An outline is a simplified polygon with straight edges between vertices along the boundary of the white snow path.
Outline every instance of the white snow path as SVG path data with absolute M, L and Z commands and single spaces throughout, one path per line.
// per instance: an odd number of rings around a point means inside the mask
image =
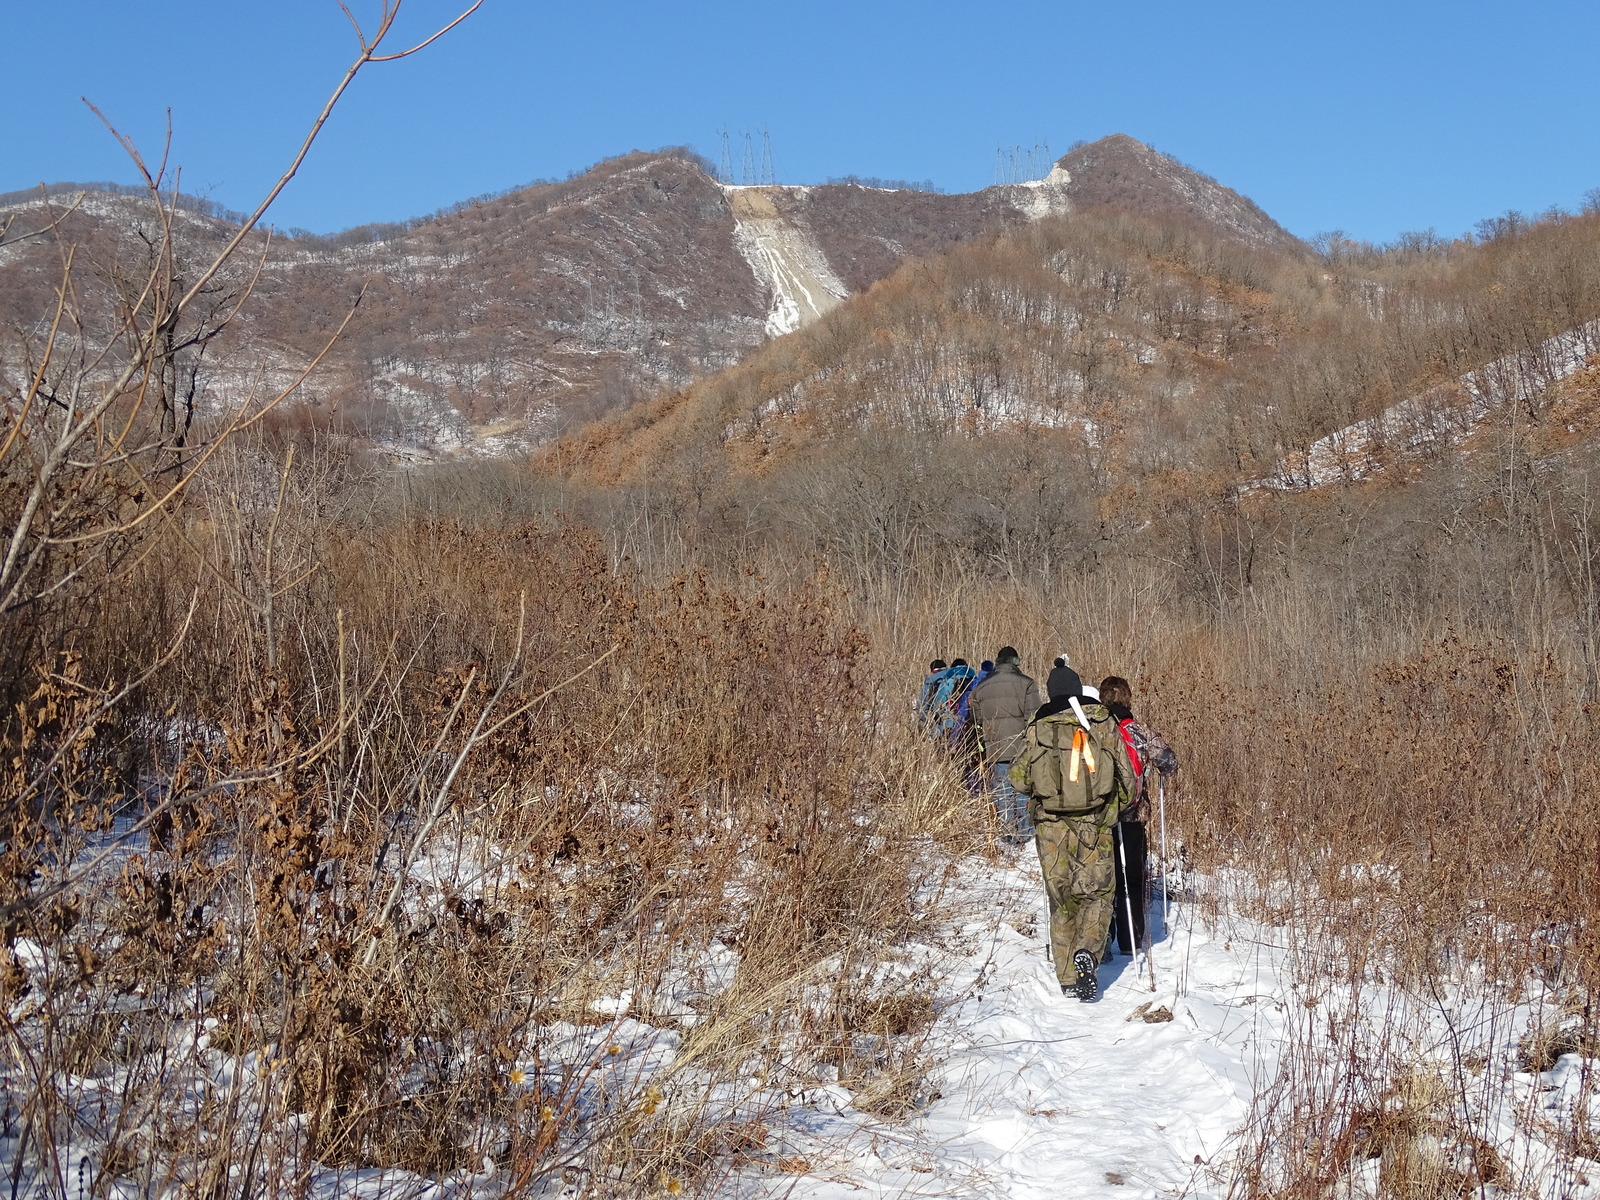
M 1374 977 L 1354 987 L 1324 982 L 1301 934 L 1239 916 L 1250 890 L 1230 873 L 1190 882 L 1214 901 L 1207 908 L 1175 891 L 1170 922 L 1163 923 L 1158 886 L 1150 907 L 1155 984 L 1127 958 L 1113 958 L 1101 968 L 1102 996 L 1090 1005 L 1062 995 L 1045 953 L 1046 903 L 1031 847 L 948 864 L 931 848 L 924 894 L 929 920 L 920 941 L 887 948 L 886 973 L 932 999 L 935 1022 L 910 1060 L 920 1078 L 902 1094 L 924 1107 L 901 1120 L 856 1108 L 869 1094 L 842 1085 L 835 1060 L 808 1041 L 749 1079 L 700 1077 L 693 1066 L 664 1078 L 667 1104 L 764 1130 L 760 1152 L 720 1165 L 728 1174 L 702 1181 L 724 1200 L 855 1200 L 864 1196 L 1106 1200 L 1169 1197 L 1218 1200 L 1229 1192 L 1254 1100 L 1277 1081 L 1281 1054 L 1355 1054 L 1382 1070 L 1416 1070 L 1479 1061 L 1467 1128 L 1481 1128 L 1511 1168 L 1516 1195 L 1558 1200 L 1600 1197 L 1589 1171 L 1556 1141 L 1588 1108 L 1595 1061 L 1569 1052 L 1541 1075 L 1519 1066 L 1519 1046 L 1538 1007 L 1561 1013 L 1542 995 L 1509 1001 L 1498 981 L 1444 982 L 1445 998 L 1398 994 Z M 534 1029 L 536 1050 L 517 1065 L 531 1079 L 543 1072 L 595 1071 L 597 1104 L 608 1091 L 622 1104 L 675 1061 L 683 1034 L 629 1015 L 634 993 L 624 990 L 591 1005 L 613 1018 L 600 1024 L 553 1021 Z M 88 1076 L 61 1080 L 82 1120 L 43 1171 L 24 1160 L 15 1122 L 0 1132 L 0 1163 L 19 1163 L 12 1194 L 28 1200 L 70 1195 L 80 1169 L 99 1194 L 140 1195 L 135 1181 L 100 1173 L 107 1146 L 106 1116 L 93 1116 L 109 1085 Z M 516 1176 L 492 1163 L 429 1180 L 398 1169 L 313 1168 L 302 1178 L 313 1200 L 497 1200 Z M 172 1038 L 173 1082 L 192 1116 L 207 1097 L 236 1093 L 248 1114 L 267 1078 L 258 1055 L 235 1058 L 209 1046 L 213 1018 Z M 508 859 L 501 848 L 464 827 L 455 842 L 443 837 L 409 868 L 419 912 L 446 892 L 474 896 Z M 666 988 L 678 1023 L 692 1025 L 697 999 L 728 985 L 739 961 L 725 944 L 711 955 L 671 965 Z M 529 1195 L 554 1200 L 593 1195 L 581 1170 L 572 1179 L 550 1174 Z M 1379 1162 L 1351 1162 L 1349 1196 L 1380 1196 Z M 34 971 L 48 966 L 45 948 L 18 941 L 17 954 Z M 1156 1024 L 1139 1020 L 1140 1007 L 1169 1009 L 1173 1019 Z
M 828 264 L 826 256 L 813 237 L 780 215 L 771 196 L 778 188 L 724 186 L 736 221 L 736 243 L 755 275 L 771 294 L 771 307 L 766 323 L 767 334 L 775 337 L 812 323 L 847 297 L 850 292 Z
M 800 1148 L 813 1165 L 813 1174 L 782 1194 L 799 1197 L 912 1196 L 1128 1198 L 1221 1193 L 1230 1137 L 1245 1121 L 1257 1085 L 1271 1078 L 1285 1000 L 1280 991 L 1279 956 L 1248 926 L 1231 935 L 1199 929 L 1191 914 L 1174 907 L 1171 935 L 1162 932 L 1159 900 L 1152 911 L 1157 990 L 1128 958 L 1114 958 L 1101 967 L 1102 996 L 1090 1005 L 1062 995 L 1045 952 L 1045 903 L 1036 865 L 1025 849 L 1010 864 L 971 873 L 957 898 L 974 918 L 957 932 L 963 963 L 953 970 L 946 993 L 958 996 L 942 1015 L 930 1049 L 938 1098 L 912 1121 L 834 1136 Z M 1142 1005 L 1170 1008 L 1173 1021 L 1151 1024 L 1131 1015 Z

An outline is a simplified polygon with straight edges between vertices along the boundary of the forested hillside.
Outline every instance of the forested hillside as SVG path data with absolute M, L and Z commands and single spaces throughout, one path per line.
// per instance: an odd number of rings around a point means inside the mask
M 539 470 L 648 508 L 661 528 L 682 516 L 704 545 L 762 543 L 845 557 L 867 578 L 938 560 L 1017 578 L 1107 556 L 1153 557 L 1176 566 L 1191 592 L 1216 599 L 1246 591 L 1265 574 L 1298 577 L 1362 526 L 1363 554 L 1342 560 L 1352 587 L 1391 596 L 1439 584 L 1461 587 L 1461 556 L 1470 544 L 1487 556 L 1480 586 L 1497 594 L 1526 545 L 1487 520 L 1494 507 L 1533 518 L 1525 496 L 1537 493 L 1546 518 L 1563 487 L 1581 488 L 1592 444 L 1592 372 L 1571 371 L 1599 349 L 1591 322 L 1600 314 L 1600 215 L 1555 216 L 1456 242 L 1417 238 L 1387 250 L 1345 244 L 1318 258 L 1251 247 L 1188 221 L 1153 219 L 1107 206 L 1048 220 L 908 266 L 811 328 L 772 344 L 720 376 L 572 435 L 535 462 Z M 1457 436 L 1383 440 L 1381 415 L 1414 397 Z M 1360 469 L 1308 477 L 1307 452 L 1330 435 L 1364 431 Z M 1489 364 L 1499 365 L 1474 393 L 1459 382 Z
M 614 157 L 574 177 L 480 197 L 418 221 L 363 226 L 335 236 L 251 234 L 247 251 L 213 291 L 220 309 L 249 287 L 248 335 L 214 339 L 192 400 L 201 412 L 237 409 L 264 382 L 282 385 L 316 360 L 317 370 L 289 403 L 303 423 L 342 432 L 407 458 L 519 453 L 588 419 L 621 410 L 719 371 L 816 310 L 796 301 L 794 276 L 832 278 L 839 296 L 863 291 L 905 262 L 929 258 L 994 231 L 1073 208 L 1084 197 L 1114 196 L 1131 211 L 1186 215 L 1231 237 L 1293 249 L 1298 244 L 1240 196 L 1128 138 L 1118 136 L 1071 152 L 1048 179 L 958 195 L 857 185 L 735 187 L 718 182 L 694 153 L 681 149 Z M 21 375 L 32 349 L 16 336 L 50 307 L 63 247 L 76 247 L 84 316 L 103 326 L 147 264 L 161 219 L 146 198 L 57 185 L 44 197 L 18 192 L 0 198 L 8 233 L 0 252 L 1 368 Z M 220 246 L 232 231 L 232 215 L 188 199 L 173 211 L 179 270 Z

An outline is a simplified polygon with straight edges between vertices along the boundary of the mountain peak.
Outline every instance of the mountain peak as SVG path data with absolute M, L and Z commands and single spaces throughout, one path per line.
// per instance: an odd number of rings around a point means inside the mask
M 1116 133 L 1073 149 L 1055 164 L 1069 175 L 1068 196 L 1076 207 L 1108 206 L 1166 218 L 1179 213 L 1252 245 L 1293 253 L 1304 246 L 1248 198 L 1126 134 Z

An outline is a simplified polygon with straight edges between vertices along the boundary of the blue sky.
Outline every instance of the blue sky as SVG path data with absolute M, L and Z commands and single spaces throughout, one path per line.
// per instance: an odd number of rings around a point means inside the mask
M 1125 131 L 1243 191 L 1300 236 L 1333 229 L 1380 242 L 1424 227 L 1454 235 L 1508 209 L 1575 208 L 1600 181 L 1600 98 L 1593 56 L 1600 39 L 1600 3 L 1293 3 L 1289 2 L 985 3 L 814 0 L 805 4 L 592 0 L 559 6 L 519 0 L 489 0 L 469 21 L 415 59 L 368 68 L 273 213 L 275 224 L 323 231 L 424 213 L 463 198 L 569 172 L 620 151 L 686 143 L 717 159 L 719 128 L 770 130 L 779 182 L 813 182 L 848 173 L 932 181 L 953 192 L 991 184 L 996 146 L 1047 142 L 1056 156 L 1076 141 Z M 243 210 L 271 183 L 353 52 L 353 35 L 333 0 L 0 0 L 9 118 L 0 125 L 0 192 L 50 180 L 133 180 L 116 144 L 78 99 L 84 95 L 155 155 L 169 106 L 185 189 Z M 414 34 L 454 13 L 442 0 L 405 0 L 400 32 Z M 376 14 L 376 0 L 351 0 L 357 15 Z

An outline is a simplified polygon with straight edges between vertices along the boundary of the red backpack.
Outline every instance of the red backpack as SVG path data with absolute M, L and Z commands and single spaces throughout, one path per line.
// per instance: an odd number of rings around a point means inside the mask
M 1134 722 L 1134 718 L 1130 717 L 1120 720 L 1117 725 L 1133 768 L 1133 783 L 1129 806 L 1134 807 L 1142 802 L 1144 791 L 1144 766 L 1130 729 Z

